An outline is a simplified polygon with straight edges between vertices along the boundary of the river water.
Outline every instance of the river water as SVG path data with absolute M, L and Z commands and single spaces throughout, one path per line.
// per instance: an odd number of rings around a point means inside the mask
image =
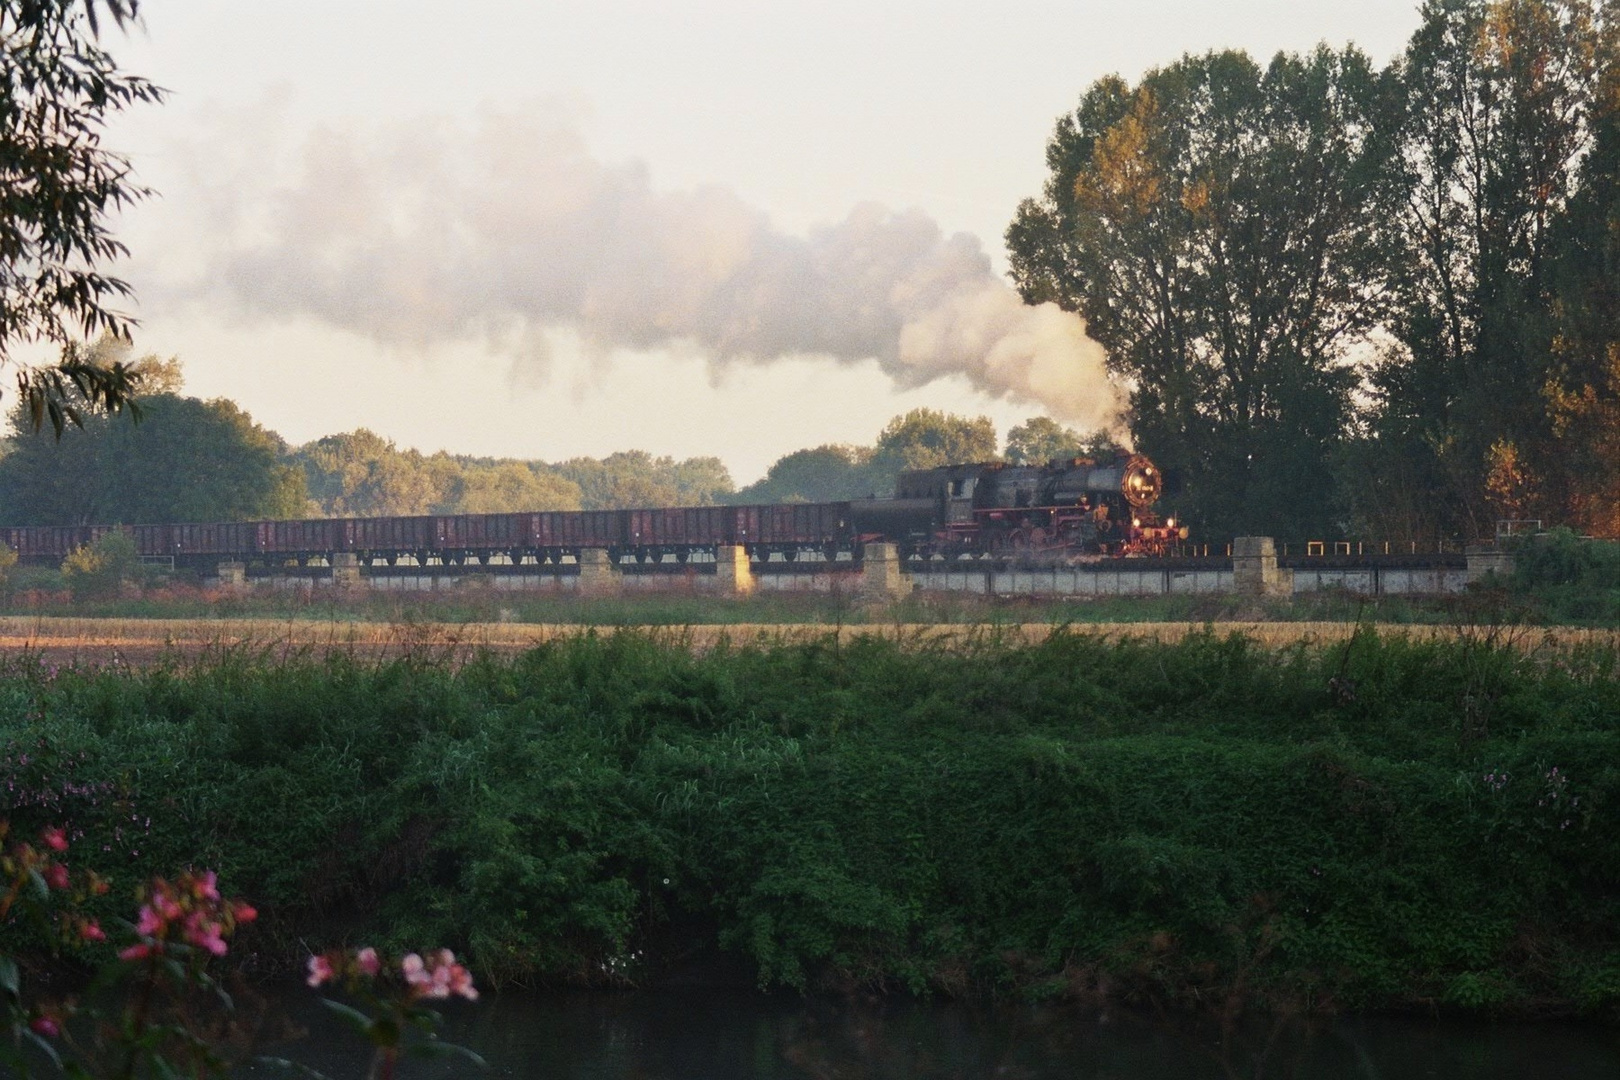
M 458 1061 L 410 1062 L 400 1080 L 479 1075 L 526 1080 L 931 1080 L 945 1078 L 1013 1080 L 1276 1080 L 1289 1077 L 1316 1080 L 1616 1080 L 1620 1075 L 1620 1030 L 1573 1024 L 1491 1024 L 1402 1018 L 1367 1018 L 1281 1023 L 1254 1021 L 1223 1033 L 1215 1023 L 1155 1019 L 1134 1014 L 1086 1015 L 1064 1006 L 984 1006 L 904 1000 L 825 1001 L 761 994 L 671 991 L 633 994 L 506 994 L 446 1009 L 446 1038 L 475 1050 L 489 1061 L 487 1072 Z M 266 1049 L 315 1068 L 334 1080 L 361 1080 L 368 1057 L 360 1045 L 338 1039 L 336 1025 L 301 999 L 295 1019 L 312 1033 Z M 242 1073 L 253 1078 L 294 1075 L 261 1064 Z

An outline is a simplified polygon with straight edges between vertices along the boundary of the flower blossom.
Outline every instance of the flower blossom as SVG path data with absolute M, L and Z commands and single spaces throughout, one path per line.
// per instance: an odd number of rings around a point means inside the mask
M 56 826 L 49 826 L 42 830 L 41 837 L 46 846 L 59 853 L 68 849 L 68 841 L 64 830 Z
M 478 996 L 470 974 L 465 967 L 455 962 L 454 954 L 446 948 L 430 953 L 427 961 L 415 953 L 408 954 L 402 959 L 401 968 L 407 983 L 417 997 L 439 999 L 447 998 L 453 994 L 475 1001 Z
M 312 988 L 320 986 L 334 978 L 335 974 L 333 966 L 327 957 L 322 955 L 310 956 L 308 963 L 308 975 L 306 982 Z
M 455 995 L 475 1001 L 478 997 L 470 972 L 455 960 L 454 954 L 447 948 L 423 954 L 407 953 L 399 960 L 398 973 L 403 978 L 409 999 L 444 999 Z M 312 988 L 341 979 L 353 984 L 360 979 L 375 979 L 385 974 L 387 967 L 375 948 L 368 946 L 352 952 L 340 950 L 309 957 L 307 982 Z
M 219 895 L 215 873 L 209 871 L 201 873 L 185 873 L 172 883 L 160 878 L 153 879 L 145 902 L 139 910 L 136 929 L 143 940 L 141 944 L 124 950 L 119 956 L 126 960 L 142 959 L 164 951 L 166 943 L 177 937 L 188 945 L 221 957 L 228 951 L 225 938 L 239 925 L 256 919 L 257 911 L 241 901 L 225 901 Z

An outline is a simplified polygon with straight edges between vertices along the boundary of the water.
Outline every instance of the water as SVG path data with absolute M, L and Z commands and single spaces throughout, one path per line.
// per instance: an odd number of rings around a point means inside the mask
M 1430 1078 L 1482 1080 L 1613 1080 L 1620 1075 L 1620 1031 L 1581 1024 L 1504 1025 L 1383 1018 L 1278 1023 L 1254 1021 L 1224 1034 L 1215 1023 L 1170 1022 L 1132 1015 L 1084 1015 L 1067 1006 L 991 1006 L 899 1000 L 811 1001 L 791 996 L 674 991 L 628 995 L 567 993 L 490 996 L 476 1005 L 446 1008 L 446 1038 L 477 1050 L 491 1065 L 484 1074 L 460 1062 L 409 1062 L 400 1080 L 473 1075 L 524 1080 L 941 1080 L 992 1078 L 1008 1080 L 1282 1080 L 1426 1080 Z M 318 1069 L 334 1080 L 364 1077 L 367 1053 L 299 997 L 295 1020 L 319 1034 L 266 1048 Z M 292 1075 L 259 1065 L 243 1072 L 253 1078 Z

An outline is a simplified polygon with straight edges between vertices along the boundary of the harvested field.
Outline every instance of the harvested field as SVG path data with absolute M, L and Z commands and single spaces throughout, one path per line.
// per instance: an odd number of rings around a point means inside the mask
M 474 623 L 465 624 L 253 619 L 148 620 L 53 617 L 0 617 L 0 656 L 31 655 L 52 663 L 148 665 L 163 660 L 193 660 L 233 648 L 275 656 L 339 652 L 379 659 L 410 654 L 464 657 L 486 650 L 502 653 L 519 652 L 549 640 L 592 632 L 611 633 L 619 628 L 558 624 Z M 701 650 L 721 641 L 804 641 L 838 634 L 843 640 L 874 634 L 928 646 L 992 637 L 1002 641 L 1038 642 L 1054 631 L 1052 624 L 895 624 L 836 626 L 828 624 L 755 624 L 641 627 L 645 632 Z M 1247 622 L 1197 623 L 1142 622 L 1073 625 L 1076 632 L 1174 641 L 1210 626 L 1219 633 L 1241 633 L 1269 647 L 1340 642 L 1356 631 L 1351 622 Z M 1378 632 L 1422 639 L 1466 637 L 1514 645 L 1526 650 L 1594 645 L 1620 648 L 1620 631 L 1555 627 L 1374 624 Z

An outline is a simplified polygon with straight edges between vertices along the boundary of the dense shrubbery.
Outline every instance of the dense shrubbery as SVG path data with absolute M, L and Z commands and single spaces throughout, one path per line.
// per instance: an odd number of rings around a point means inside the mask
M 75 601 L 104 600 L 118 596 L 123 586 L 140 576 L 141 567 L 140 558 L 134 539 L 126 532 L 114 530 L 105 534 L 91 544 L 78 547 L 68 554 L 61 565 L 61 578 Z
M 1620 1001 L 1620 835 L 1609 826 L 1620 803 L 1620 685 L 1612 652 L 1529 658 L 1482 637 L 1435 645 L 1362 635 L 1350 646 L 1270 652 L 1240 638 L 1201 634 L 1175 646 L 1062 633 L 1040 647 L 900 645 L 890 641 L 730 647 L 695 656 L 679 644 L 626 633 L 554 643 L 518 659 L 450 667 L 426 657 L 371 667 L 341 658 L 273 664 L 239 653 L 194 670 L 15 673 L 0 683 L 0 771 L 20 827 L 67 823 L 120 879 L 187 864 L 213 867 L 259 907 L 262 969 L 297 961 L 301 944 L 446 942 L 495 979 L 643 980 L 714 945 L 746 958 L 764 984 L 872 983 L 926 989 L 1381 1006 L 1418 1002 L 1473 1008 L 1613 1010 Z
M 1565 527 L 1523 540 L 1514 550 L 1515 566 L 1511 584 L 1553 621 L 1611 624 L 1620 623 L 1620 542 L 1582 538 Z

